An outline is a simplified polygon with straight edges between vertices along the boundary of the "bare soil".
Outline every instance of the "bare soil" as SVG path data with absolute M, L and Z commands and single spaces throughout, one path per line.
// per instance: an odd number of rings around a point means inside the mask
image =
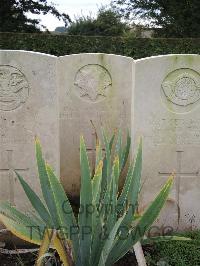
M 37 253 L 28 253 L 26 254 L 17 254 L 13 255 L 7 254 L 0 254 L 0 266 L 30 266 L 34 265 L 36 257 L 37 257 Z M 134 254 L 130 253 L 128 253 L 125 257 L 115 264 L 114 266 L 135 266 L 137 265 Z M 57 259 L 56 262 L 56 263 L 52 261 L 46 264 L 46 265 L 50 266 L 61 266 L 61 265 Z

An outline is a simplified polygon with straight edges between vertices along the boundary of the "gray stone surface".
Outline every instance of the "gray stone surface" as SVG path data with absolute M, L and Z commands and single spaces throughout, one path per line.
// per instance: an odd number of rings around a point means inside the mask
M 143 188 L 140 201 L 140 208 L 146 207 L 153 199 L 170 174 L 174 172 L 176 176 L 174 185 L 165 208 L 157 222 L 163 226 L 172 226 L 179 229 L 192 229 L 200 227 L 200 115 L 200 55 L 173 55 L 153 57 L 134 61 L 133 59 L 121 56 L 101 54 L 83 54 L 66 56 L 58 58 L 37 53 L 18 51 L 0 51 L 0 200 L 8 200 L 22 209 L 27 210 L 29 205 L 13 171 L 15 169 L 23 176 L 36 191 L 40 193 L 37 173 L 34 146 L 34 138 L 36 134 L 41 140 L 46 158 L 60 176 L 66 190 L 71 197 L 79 196 L 80 178 L 79 145 L 80 135 L 84 135 L 91 165 L 93 168 L 95 159 L 95 129 L 100 136 L 102 126 L 111 134 L 116 128 L 130 129 L 133 140 L 133 153 L 139 136 L 143 136 Z
M 155 196 L 172 171 L 175 173 L 175 182 L 170 197 L 162 214 L 158 221 L 160 225 L 169 226 L 180 229 L 188 229 L 200 227 L 200 210 L 199 206 L 200 198 L 200 97 L 200 55 L 170 55 L 142 59 L 136 61 L 135 81 L 132 114 L 134 114 L 132 122 L 134 141 L 136 142 L 139 135 L 143 135 L 143 145 L 144 149 L 143 162 L 143 179 L 144 183 L 141 201 L 141 206 L 146 206 Z
M 46 159 L 55 169 L 59 174 L 59 135 L 58 112 L 58 102 L 56 72 L 56 57 L 46 55 L 37 53 L 18 51 L 0 51 L 0 200 L 8 200 L 13 204 L 23 210 L 27 210 L 29 207 L 28 201 L 15 175 L 14 170 L 17 170 L 28 182 L 36 192 L 40 193 L 38 176 L 37 172 L 34 146 L 34 139 L 36 135 L 40 138 Z
M 133 82 L 133 59 L 116 55 L 96 54 L 81 54 L 77 55 L 66 56 L 58 58 L 58 71 L 60 95 L 60 141 L 61 163 L 61 178 L 66 190 L 71 196 L 75 196 L 79 195 L 80 177 L 79 146 L 80 133 L 85 137 L 91 165 L 94 165 L 95 143 L 95 128 L 100 136 L 100 128 L 103 127 L 111 133 L 115 129 L 119 127 L 125 129 L 130 128 L 131 110 L 131 98 Z

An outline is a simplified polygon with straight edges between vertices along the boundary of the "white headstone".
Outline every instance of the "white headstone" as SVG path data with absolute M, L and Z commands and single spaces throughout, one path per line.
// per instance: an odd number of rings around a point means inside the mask
M 90 159 L 94 164 L 95 152 L 95 134 L 94 126 L 100 136 L 101 128 L 109 129 L 110 133 L 115 129 L 119 127 L 125 129 L 130 128 L 131 110 L 131 98 L 133 82 L 133 59 L 115 55 L 97 54 L 82 54 L 60 57 L 58 65 L 60 97 L 60 139 L 61 161 L 61 178 L 66 190 L 71 196 L 75 196 L 79 195 L 80 177 L 79 143 L 81 133 L 85 138 Z
M 59 174 L 59 135 L 58 112 L 58 103 L 56 73 L 56 57 L 41 54 L 37 53 L 17 51 L 0 51 L 0 189 L 0 200 L 7 200 L 23 210 L 27 210 L 29 207 L 28 201 L 15 175 L 14 170 L 21 174 L 36 192 L 40 193 L 35 154 L 35 146 L 34 141 L 36 135 L 41 141 L 45 156 L 47 160 Z
M 200 227 L 200 210 L 199 206 L 200 198 L 200 55 L 170 55 L 147 58 L 136 61 L 135 82 L 133 105 L 133 111 L 134 115 L 132 124 L 134 133 L 135 143 L 139 135 L 143 135 L 143 146 L 144 150 L 143 161 L 143 179 L 144 183 L 141 201 L 141 206 L 145 206 L 154 198 L 169 175 L 174 171 L 175 177 L 174 185 L 165 209 L 158 222 L 164 226 L 172 226 L 179 229 L 187 229 Z
M 41 140 L 46 159 L 60 175 L 66 191 L 72 196 L 79 196 L 80 178 L 79 143 L 81 134 L 85 137 L 87 149 L 92 167 L 95 160 L 95 131 L 101 136 L 101 126 L 111 133 L 118 128 L 131 129 L 135 144 L 139 136 L 143 135 L 143 189 L 140 206 L 147 206 L 153 199 L 170 174 L 174 172 L 176 176 L 174 185 L 164 211 L 158 220 L 159 225 L 172 226 L 176 229 L 192 229 L 200 226 L 200 124 L 200 55 L 177 55 L 161 56 L 137 60 L 121 56 L 101 54 L 83 54 L 66 56 L 58 58 L 37 53 L 13 51 L 0 51 L 0 196 L 0 200 L 8 200 L 25 211 L 29 205 L 13 171 L 15 169 L 23 176 L 36 191 L 40 192 L 35 158 L 34 139 L 36 134 Z

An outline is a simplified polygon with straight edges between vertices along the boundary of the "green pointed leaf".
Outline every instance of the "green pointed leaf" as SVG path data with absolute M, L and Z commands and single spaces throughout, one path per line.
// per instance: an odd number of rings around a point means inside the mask
M 130 211 L 128 212 L 129 220 L 131 220 L 134 213 L 137 205 L 138 197 L 140 190 L 141 177 L 142 165 L 142 140 L 140 139 L 139 145 L 137 151 L 133 167 L 132 164 L 129 168 L 125 182 L 122 192 L 118 200 L 118 212 L 120 213 L 124 211 L 124 208 L 127 203 L 132 210 L 132 214 Z M 127 220 L 127 217 L 124 219 Z
M 102 179 L 101 191 L 101 195 L 103 198 L 106 192 L 107 186 L 111 181 L 111 172 L 112 168 L 111 159 L 111 154 L 114 141 L 115 137 L 115 133 L 109 141 L 107 136 L 104 130 L 102 129 L 103 140 L 104 142 L 105 152 L 105 156 L 103 162 Z
M 42 191 L 44 199 L 48 208 L 49 212 L 51 215 L 53 223 L 55 228 L 59 228 L 60 225 L 59 224 L 57 216 L 56 204 L 55 203 L 54 198 L 49 179 L 46 168 L 46 165 L 42 155 L 42 151 L 40 143 L 38 139 L 36 137 L 36 156 L 38 168 L 38 170 L 40 181 Z
M 96 168 L 94 178 L 93 176 L 92 182 L 92 186 L 93 202 L 93 206 L 96 206 L 96 203 L 97 205 L 100 199 L 101 189 L 102 173 L 103 162 L 101 161 L 99 161 L 99 163 Z
M 121 193 L 118 199 L 117 206 L 117 213 L 120 214 L 124 213 L 124 212 L 126 208 L 127 203 L 128 205 L 128 196 L 131 183 L 133 176 L 133 172 L 134 166 L 132 165 L 130 165 L 128 171 L 123 188 Z
M 71 248 L 69 241 L 63 241 L 57 234 L 53 240 L 53 245 L 56 250 L 58 253 L 63 266 L 70 266 L 74 265 L 73 260 L 73 258 L 71 256 L 71 252 L 70 254 L 67 248 L 66 248 L 67 246 Z M 79 264 L 76 262 L 75 266 L 81 266 L 81 264 Z
M 192 239 L 190 238 L 179 236 L 160 236 L 158 237 L 152 237 L 144 239 L 141 240 L 142 245 L 151 245 L 155 243 L 163 242 L 172 241 L 192 241 Z
M 92 185 L 90 169 L 85 145 L 83 137 L 81 137 L 80 144 L 80 153 L 81 175 L 81 182 L 80 201 L 80 205 L 82 209 L 79 213 L 79 219 L 80 241 L 80 252 L 82 265 L 89 265 L 91 250 L 91 245 L 92 237 L 91 239 L 92 223 L 92 212 L 88 211 L 89 210 L 88 208 L 92 207 Z
M 158 216 L 162 208 L 166 201 L 173 183 L 173 177 L 171 176 L 163 187 L 158 195 L 145 212 L 140 219 L 137 225 L 136 226 L 130 233 L 125 240 L 122 240 L 116 244 L 113 248 L 108 260 L 110 264 L 111 265 L 122 257 L 130 250 L 132 246 L 142 239 L 145 233 L 150 227 Z
M 38 253 L 38 257 L 36 262 L 36 266 L 42 266 L 44 265 L 43 261 L 45 257 L 45 255 L 48 251 L 50 247 L 52 239 L 54 232 L 54 230 L 48 229 L 50 230 L 46 229 L 44 233 L 44 237 L 41 243 L 40 248 Z
M 120 217 L 122 218 L 119 218 L 117 222 L 115 224 L 108 237 L 105 242 L 104 246 L 101 253 L 100 259 L 98 265 L 99 266 L 105 266 L 105 265 L 107 261 L 108 256 L 112 248 L 117 232 L 119 228 L 124 217 Z
M 41 243 L 44 227 L 41 227 L 36 224 L 32 223 L 34 222 L 28 224 L 24 221 L 18 217 L 17 221 L 5 215 L 0 213 L 0 222 L 4 224 L 7 229 L 13 234 L 23 240 L 33 244 L 40 245 Z
M 134 221 L 134 217 L 135 211 L 137 207 L 138 197 L 140 190 L 141 177 L 142 165 L 142 143 L 141 138 L 139 144 L 139 145 L 135 161 L 132 174 L 131 180 L 127 197 L 128 209 L 128 210 L 125 216 L 122 224 L 127 227 L 127 228 L 132 226 L 132 222 Z M 125 203 L 124 201 L 123 204 Z
M 102 247 L 104 242 L 101 238 L 103 227 L 104 223 L 100 212 L 99 213 L 96 207 L 93 213 L 93 226 L 92 239 L 91 250 L 91 254 L 90 265 L 94 265 L 98 264 L 96 262 L 100 256 Z
M 114 160 L 112 173 L 113 179 L 114 184 L 115 182 L 116 188 L 115 195 L 119 194 L 118 193 L 118 186 L 120 174 L 120 170 L 119 159 L 118 155 L 117 155 Z
M 117 221 L 117 214 L 115 210 L 117 202 L 117 198 L 119 171 L 119 159 L 120 158 L 116 157 L 113 164 L 111 180 L 107 187 L 105 194 L 105 196 L 101 201 L 103 200 L 102 205 L 102 206 L 99 210 L 99 212 L 95 212 L 93 216 L 97 215 L 96 220 L 96 226 L 95 237 L 93 237 L 92 247 L 94 247 L 92 250 L 92 254 L 91 265 L 96 265 L 98 264 L 101 253 L 101 252 L 106 241 L 107 237 L 115 225 Z
M 46 226 L 45 225 L 48 227 L 46 224 L 36 212 L 35 214 L 35 210 L 31 210 L 31 208 L 28 213 L 28 217 L 29 216 L 31 220 L 35 221 L 35 223 L 42 225 Z
M 116 210 L 117 202 L 118 184 L 119 176 L 119 159 L 120 158 L 116 157 L 113 164 L 112 175 L 112 177 L 110 186 L 108 186 L 109 190 L 105 193 L 108 195 L 110 194 L 109 199 L 108 197 L 108 202 L 105 203 L 109 205 L 107 206 L 111 206 L 108 211 L 106 211 L 105 215 L 106 215 L 105 219 L 106 223 L 107 233 L 111 233 L 110 232 L 112 229 L 117 220 L 117 214 Z
M 127 134 L 127 140 L 126 145 L 123 151 L 122 157 L 122 161 L 120 171 L 121 173 L 123 170 L 126 165 L 129 155 L 131 143 L 131 138 L 129 134 L 129 131 Z
M 96 147 L 96 159 L 95 168 L 97 168 L 99 164 L 100 161 L 102 161 L 102 150 L 101 145 L 99 140 L 97 140 Z
M 52 226 L 51 216 L 50 216 L 48 211 L 40 199 L 36 194 L 25 181 L 17 172 L 15 172 L 26 194 L 26 195 L 34 208 L 37 212 L 41 218 L 46 224 L 48 226 Z
M 122 135 L 121 128 L 118 133 L 116 146 L 115 149 L 115 155 L 116 153 L 119 158 L 119 166 L 121 170 L 122 167 L 122 158 L 123 154 L 122 145 Z
M 110 140 L 109 145 L 110 153 L 112 150 L 113 145 L 115 138 L 115 134 L 113 134 Z
M 142 163 L 142 139 L 140 139 L 135 161 L 133 171 L 131 182 L 129 189 L 128 197 L 128 201 L 133 209 L 136 208 L 137 203 L 138 199 L 138 195 L 140 191 L 141 181 Z M 133 212 L 134 214 L 134 211 Z
M 106 180 L 107 178 L 106 182 L 107 180 L 108 184 L 111 178 L 111 158 L 110 143 L 108 140 L 107 136 L 104 130 L 102 130 L 103 137 L 104 143 L 106 154 L 106 159 L 105 163 L 106 167 Z
M 14 207 L 8 202 L 0 202 L 0 213 L 16 221 L 17 222 L 21 223 L 23 220 L 23 224 L 24 223 L 28 225 L 31 225 L 44 227 L 45 225 L 45 223 L 43 221 L 39 222 L 38 219 L 34 219 L 33 217 L 29 217 L 28 214 L 26 215 L 18 210 Z
M 67 197 L 62 185 L 61 184 L 59 180 L 54 173 L 53 170 L 50 165 L 47 164 L 46 167 L 49 179 L 50 185 L 52 191 L 55 204 L 56 208 L 57 217 L 59 224 L 59 228 L 57 228 L 58 230 L 62 232 L 64 238 L 72 240 L 74 249 L 73 250 L 75 257 L 77 257 L 78 245 L 78 235 L 76 234 L 71 234 L 71 230 L 74 228 L 77 228 L 77 223 L 74 215 L 73 210 Z

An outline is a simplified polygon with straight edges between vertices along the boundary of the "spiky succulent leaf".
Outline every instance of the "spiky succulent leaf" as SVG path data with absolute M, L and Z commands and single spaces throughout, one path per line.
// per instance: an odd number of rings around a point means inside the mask
M 135 228 L 132 229 L 127 236 L 127 238 L 116 243 L 111 252 L 108 259 L 107 265 L 111 265 L 122 257 L 130 250 L 132 246 L 142 239 L 145 233 L 150 227 L 153 223 L 159 214 L 166 201 L 173 183 L 173 176 L 170 176 L 166 183 L 163 187 L 158 195 L 150 205 L 143 215 L 141 217 L 138 223 Z
M 36 266 L 43 266 L 44 264 L 43 262 L 44 256 L 48 251 L 50 247 L 52 239 L 54 232 L 54 230 L 50 229 L 46 229 L 44 235 L 43 239 L 42 240 L 38 254 L 38 257 L 36 261 Z
M 8 202 L 0 202 L 0 213 L 4 215 L 9 218 L 10 218 L 19 223 L 23 222 L 24 223 L 28 225 L 33 225 L 31 224 L 38 226 L 45 227 L 46 225 L 44 222 L 37 218 L 35 218 L 31 215 L 33 214 L 25 214 L 17 209 Z
M 16 174 L 28 198 L 33 207 L 47 226 L 47 227 L 51 227 L 52 226 L 52 222 L 51 217 L 48 211 L 40 199 L 37 195 L 31 188 L 25 180 L 16 172 Z
M 131 138 L 129 134 L 129 133 L 128 131 L 126 141 L 126 145 L 124 149 L 123 148 L 122 159 L 120 170 L 122 172 L 124 168 L 125 167 L 129 156 L 131 143 Z
M 74 250 L 73 248 L 74 255 L 75 257 L 79 256 L 77 255 L 78 245 L 78 235 L 76 234 L 72 234 L 71 231 L 76 228 L 77 228 L 77 224 L 72 208 L 64 190 L 64 189 L 59 180 L 54 173 L 54 172 L 50 165 L 46 164 L 47 173 L 49 178 L 50 186 L 52 191 L 55 204 L 56 208 L 57 217 L 59 224 L 59 228 L 56 228 L 63 233 L 63 238 L 67 239 L 71 239 L 73 244 Z
M 118 200 L 118 205 L 117 203 L 119 213 L 123 213 L 125 206 L 128 205 L 128 207 L 132 209 L 132 214 L 129 210 L 129 214 L 134 215 L 138 198 L 138 196 L 140 189 L 141 178 L 142 164 L 142 140 L 140 139 L 134 163 L 134 165 L 132 164 L 130 165 L 122 191 Z
M 32 221 L 31 223 L 28 223 L 23 220 L 24 216 L 21 220 L 19 216 L 17 220 L 0 213 L 0 222 L 3 223 L 6 228 L 14 235 L 23 240 L 33 244 L 40 245 L 43 237 L 43 233 L 45 228 L 40 226 L 41 225 L 36 224 Z
M 192 241 L 192 239 L 190 238 L 185 237 L 181 236 L 174 236 L 176 235 L 167 236 L 163 235 L 165 236 L 151 237 L 144 239 L 141 240 L 142 245 L 150 245 L 161 242 L 178 241 Z
M 111 178 L 111 167 L 112 169 L 111 160 L 111 156 L 110 143 L 112 142 L 109 142 L 108 138 L 104 130 L 102 130 L 103 139 L 105 148 L 105 154 L 106 158 L 105 156 L 106 160 L 104 162 L 106 166 L 106 170 L 105 168 L 106 171 L 105 176 L 107 180 L 106 180 L 109 184 L 109 182 Z
M 72 258 L 69 250 L 67 250 L 67 245 L 69 245 L 69 242 L 65 240 L 62 240 L 57 234 L 53 240 L 53 245 L 54 247 L 57 251 L 61 261 L 62 261 L 63 264 L 61 265 L 66 266 L 70 266 L 74 265 L 73 260 Z
M 92 214 L 89 210 L 92 206 L 92 184 L 90 168 L 86 150 L 85 143 L 83 137 L 81 137 L 80 142 L 80 154 L 81 176 L 81 182 L 80 201 L 80 205 L 82 209 L 80 209 L 79 216 L 79 227 L 80 235 L 79 239 L 80 243 L 80 251 L 81 261 L 82 265 L 89 265 L 91 250 L 91 243 L 92 239 L 91 235 L 92 223 Z
M 54 196 L 52 191 L 50 182 L 49 177 L 47 173 L 46 164 L 42 154 L 42 150 L 40 142 L 38 138 L 37 137 L 35 141 L 36 145 L 36 156 L 38 168 L 39 177 L 42 191 L 44 199 L 48 208 L 49 212 L 51 215 L 54 228 L 59 228 L 60 225 L 59 225 L 57 212 L 56 205 L 54 200 Z
M 99 261 L 98 266 L 103 266 L 105 265 L 109 254 L 112 248 L 117 232 L 121 224 L 121 221 L 122 223 L 124 217 L 119 218 L 118 220 L 113 227 L 109 235 L 108 234 L 108 238 L 105 241 L 100 257 Z

